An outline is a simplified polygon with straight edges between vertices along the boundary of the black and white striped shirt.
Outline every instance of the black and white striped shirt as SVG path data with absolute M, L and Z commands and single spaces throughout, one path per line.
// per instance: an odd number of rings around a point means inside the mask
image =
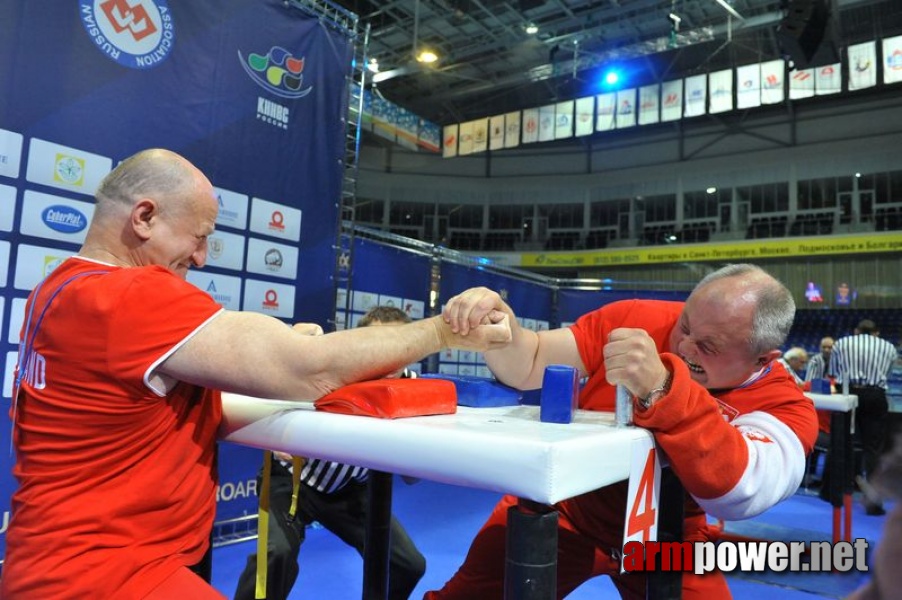
M 805 381 L 809 381 L 816 379 L 826 378 L 832 374 L 829 370 L 830 364 L 825 365 L 824 355 L 821 352 L 811 357 L 808 363 L 805 377 Z M 830 362 L 832 364 L 832 358 Z
M 886 389 L 887 385 L 887 377 L 894 362 L 897 358 L 897 351 L 891 343 L 877 336 L 868 334 L 857 334 L 844 337 L 835 342 L 831 359 L 831 365 L 838 383 L 848 382 L 850 386 L 874 386 Z

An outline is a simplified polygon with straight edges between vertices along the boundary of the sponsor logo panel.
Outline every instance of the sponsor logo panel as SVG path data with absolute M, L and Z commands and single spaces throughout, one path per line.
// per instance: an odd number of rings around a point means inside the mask
M 60 249 L 27 245 L 18 245 L 18 250 L 14 280 L 14 287 L 17 289 L 30 291 L 66 259 L 75 254 L 75 251 L 68 251 Z
M 166 0 L 107 0 L 103 2 L 81 0 L 79 7 L 79 12 L 85 31 L 102 54 L 121 65 L 133 69 L 146 69 L 156 67 L 168 58 L 173 48 L 175 37 L 173 18 Z
M 245 236 L 217 231 L 208 237 L 207 260 L 208 265 L 231 270 L 241 270 L 244 262 L 244 258 Z
M 0 287 L 5 287 L 7 284 L 9 268 L 10 249 L 11 247 L 10 243 L 6 241 L 0 241 Z
M 267 275 L 293 280 L 297 278 L 298 258 L 299 252 L 297 248 L 260 239 L 249 238 L 246 270 L 251 273 Z
M 254 311 L 282 318 L 292 318 L 294 314 L 295 300 L 295 288 L 290 285 L 248 279 L 245 283 L 245 290 L 243 304 L 244 310 Z
M 19 344 L 19 336 L 24 319 L 26 302 L 27 298 L 13 298 L 11 303 L 8 332 L 8 342 L 12 344 Z
M 30 190 L 26 190 L 24 195 L 22 217 L 20 228 L 21 233 L 33 236 L 80 244 L 84 242 L 90 220 L 93 216 L 95 205 Z
M 255 197 L 252 202 L 251 210 L 250 231 L 296 242 L 300 240 L 302 210 L 282 204 L 272 202 Z
M 26 179 L 31 182 L 92 196 L 103 178 L 112 169 L 112 162 L 110 158 L 35 138 L 31 140 L 26 170 Z
M 16 188 L 5 185 L 0 185 L 0 231 L 12 231 L 15 213 Z
M 230 310 L 240 310 L 241 290 L 241 278 L 192 270 L 188 272 L 187 280 L 200 289 L 208 293 L 217 303 Z
M 23 140 L 23 136 L 18 133 L 3 129 L 0 129 L 0 176 L 15 178 L 19 177 Z
M 11 398 L 12 394 L 12 386 L 14 378 L 13 375 L 17 359 L 17 352 L 8 352 L 6 356 L 6 361 L 4 370 L 3 387 L 3 397 L 7 398 Z
M 214 189 L 217 196 L 219 207 L 219 211 L 216 222 L 217 225 L 226 226 L 238 229 L 246 229 L 247 225 L 249 199 L 247 195 L 216 187 Z

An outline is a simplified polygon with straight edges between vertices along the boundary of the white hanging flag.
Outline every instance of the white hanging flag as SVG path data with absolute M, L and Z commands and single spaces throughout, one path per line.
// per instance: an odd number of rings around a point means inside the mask
M 512 148 L 518 146 L 520 142 L 521 120 L 521 113 L 516 111 L 505 114 L 505 119 L 504 148 Z
M 883 73 L 884 77 L 883 80 L 885 84 L 897 83 L 902 81 L 902 35 L 883 39 Z
M 644 86 L 639 88 L 639 113 L 638 117 L 640 125 L 644 125 L 658 123 L 660 119 L 659 103 L 660 101 L 660 84 Z
M 471 155 L 473 151 L 473 136 L 474 122 L 471 121 L 460 124 L 459 134 L 458 151 L 459 156 Z
M 705 74 L 688 77 L 685 80 L 685 97 L 684 116 L 689 117 L 700 116 L 706 114 L 707 92 L 707 78 Z
M 549 141 L 554 139 L 554 128 L 555 106 L 552 104 L 539 107 L 539 141 Z
M 554 139 L 563 139 L 573 137 L 573 128 L 574 100 L 562 102 L 555 104 L 555 114 Z
M 680 119 L 682 115 L 683 99 L 683 80 L 679 79 L 662 83 L 661 102 L 661 121 L 666 122 Z
M 712 114 L 729 111 L 733 109 L 733 70 L 727 69 L 710 73 L 708 77 L 708 85 L 710 101 L 709 106 L 709 112 Z
M 522 135 L 521 141 L 525 144 L 537 142 L 539 138 L 538 136 L 539 130 L 539 110 L 535 108 L 523 110 Z
M 789 96 L 793 100 L 813 97 L 815 92 L 815 68 L 790 71 L 789 76 L 790 89 Z
M 472 152 L 474 153 L 486 151 L 488 142 L 488 130 L 489 122 L 488 118 L 484 118 L 473 121 L 473 137 Z
M 575 136 L 579 136 L 590 135 L 594 130 L 594 96 L 590 96 L 577 99 L 575 105 Z
M 492 150 L 502 149 L 504 146 L 505 120 L 504 115 L 498 115 L 489 118 L 489 149 Z
M 815 90 L 817 95 L 823 95 L 839 93 L 842 89 L 841 68 L 841 63 L 834 63 L 836 64 L 822 66 L 815 69 Z
M 444 158 L 455 157 L 458 153 L 458 131 L 459 127 L 456 123 L 452 125 L 448 125 L 443 128 L 443 133 L 442 150 Z
M 851 91 L 876 86 L 876 45 L 874 41 L 870 41 L 854 45 L 848 47 L 848 56 L 849 74 L 848 89 Z
M 774 104 L 782 102 L 785 98 L 785 62 L 781 59 L 761 63 L 761 104 Z
M 635 126 L 637 121 L 637 110 L 636 102 L 637 92 L 635 88 L 620 90 L 616 92 L 617 98 L 617 102 L 615 110 L 615 126 L 618 128 L 623 128 Z
M 737 79 L 737 108 L 742 109 L 758 107 L 761 103 L 761 70 L 759 64 L 740 66 L 736 69 Z
M 604 93 L 596 96 L 596 131 L 606 131 L 613 130 L 615 126 L 615 110 L 617 98 L 615 93 Z

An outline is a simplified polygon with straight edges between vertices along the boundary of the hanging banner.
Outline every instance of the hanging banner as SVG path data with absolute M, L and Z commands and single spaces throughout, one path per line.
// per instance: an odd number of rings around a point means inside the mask
M 469 122 L 461 123 L 459 128 L 458 151 L 458 156 L 465 156 L 473 153 L 473 138 L 474 122 L 470 120 Z
M 761 104 L 776 104 L 784 101 L 785 97 L 785 63 L 782 59 L 772 60 L 760 64 L 761 74 Z
M 841 63 L 837 63 L 830 65 L 826 65 L 815 69 L 815 90 L 817 95 L 823 95 L 839 93 L 842 89 L 841 68 Z
M 453 124 L 444 127 L 443 130 L 442 149 L 443 153 L 443 157 L 447 158 L 456 157 L 458 154 L 458 140 L 459 124 Z
M 729 111 L 733 109 L 733 70 L 727 69 L 710 73 L 708 77 L 708 83 L 710 98 L 709 112 L 713 114 Z
M 685 98 L 684 117 L 691 117 L 704 115 L 706 111 L 707 93 L 706 85 L 708 80 L 706 75 L 697 75 L 685 78 Z
M 489 127 L 490 131 L 489 138 L 489 150 L 495 150 L 504 148 L 505 120 L 504 115 L 498 115 L 489 118 Z
M 736 70 L 737 94 L 737 109 L 755 108 L 761 105 L 761 64 L 739 66 Z
M 590 135 L 594 130 L 594 113 L 595 109 L 593 96 L 578 98 L 575 105 L 575 136 L 579 136 Z
M 886 84 L 892 84 L 902 81 L 902 35 L 884 39 L 882 44 L 883 56 L 883 82 Z
M 660 84 L 645 86 L 639 88 L 639 110 L 638 121 L 640 125 L 644 125 L 658 123 L 660 119 L 659 103 L 660 95 Z
M 555 105 L 551 104 L 539 107 L 539 127 L 538 140 L 541 142 L 554 140 L 555 131 L 554 127 L 555 113 Z
M 575 102 L 571 100 L 558 103 L 555 106 L 554 139 L 564 139 L 573 137 L 573 119 Z
M 636 101 L 637 91 L 634 87 L 627 89 L 616 91 L 615 125 L 618 129 L 636 126 L 637 121 L 637 103 Z
M 617 97 L 615 93 L 604 93 L 596 96 L 596 131 L 609 131 L 615 129 L 615 110 L 617 101 Z
M 472 122 L 472 153 L 485 152 L 488 146 L 488 129 L 489 123 L 487 117 L 482 119 L 478 119 Z
M 874 41 L 870 41 L 850 46 L 847 48 L 849 71 L 848 88 L 850 91 L 869 88 L 875 86 L 877 81 L 876 66 L 876 45 Z
M 791 71 L 789 76 L 790 88 L 789 97 L 794 100 L 812 97 L 815 95 L 815 75 L 816 69 L 812 68 L 811 69 L 797 70 Z
M 539 109 L 535 108 L 523 110 L 522 135 L 521 141 L 525 144 L 537 142 L 539 139 Z
M 505 122 L 504 145 L 505 148 L 512 148 L 518 146 L 520 142 L 521 120 L 521 113 L 518 111 L 505 114 Z
M 662 83 L 661 117 L 661 121 L 667 122 L 680 119 L 682 115 L 683 101 L 683 80 L 679 79 Z

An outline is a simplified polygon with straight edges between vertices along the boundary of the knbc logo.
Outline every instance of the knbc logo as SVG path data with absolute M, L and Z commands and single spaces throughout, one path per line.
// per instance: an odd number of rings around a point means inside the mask
M 62 233 L 76 233 L 84 230 L 87 225 L 87 220 L 86 216 L 75 208 L 63 205 L 55 205 L 48 207 L 42 211 L 41 216 L 42 220 L 49 228 Z
M 251 52 L 245 60 L 239 49 L 238 54 L 242 67 L 255 83 L 264 89 L 278 96 L 289 99 L 295 99 L 303 97 L 310 93 L 313 89 L 312 85 L 303 90 L 303 72 L 305 64 L 304 58 L 297 58 L 282 47 L 274 46 L 264 55 Z
M 165 60 L 172 51 L 174 40 L 174 29 L 171 14 L 166 0 L 109 0 L 97 1 L 81 0 L 79 9 L 81 18 L 86 31 L 100 51 L 111 59 L 128 68 L 139 69 L 153 68 Z

